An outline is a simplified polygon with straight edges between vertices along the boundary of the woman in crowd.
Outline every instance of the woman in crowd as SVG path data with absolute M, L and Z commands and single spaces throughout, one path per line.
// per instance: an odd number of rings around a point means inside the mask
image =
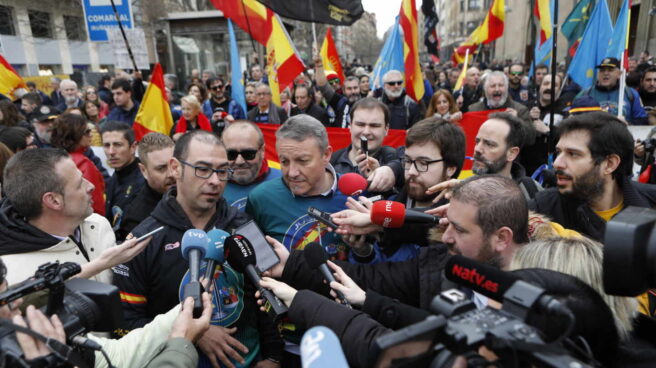
M 100 104 L 96 101 L 92 101 L 88 100 L 84 102 L 82 109 L 83 114 L 93 129 L 92 136 L 92 146 L 102 146 L 102 140 L 99 132 L 102 124 L 106 121 L 106 117 L 100 118 L 99 114 L 100 108 Z
M 92 130 L 88 125 L 86 119 L 80 115 L 72 114 L 62 114 L 55 120 L 53 128 L 51 143 L 53 147 L 65 149 L 68 152 L 85 179 L 92 183 L 95 187 L 92 193 L 93 207 L 94 212 L 104 216 L 105 214 L 105 202 L 104 198 L 105 186 L 104 180 L 101 173 L 91 160 L 86 157 L 84 153 L 91 146 Z
M 281 106 L 286 112 L 289 117 L 290 113 L 290 112 L 293 107 L 295 107 L 291 100 L 290 95 L 289 87 L 286 87 L 280 94 Z
M 462 118 L 462 114 L 459 110 L 457 105 L 453 97 L 450 92 L 444 89 L 440 89 L 434 93 L 426 112 L 426 118 L 433 117 L 438 117 L 453 123 L 459 122 Z
M 440 70 L 437 74 L 437 81 L 434 87 L 437 90 L 441 89 L 448 90 L 450 89 L 450 86 L 447 74 L 444 70 Z
M 370 78 L 368 74 L 364 74 L 359 76 L 359 82 L 360 94 L 362 98 L 369 97 L 369 94 L 371 90 L 370 85 Z
M 246 85 L 245 90 L 245 96 L 247 107 L 247 112 L 251 110 L 256 107 L 257 107 L 257 102 L 255 92 L 255 88 L 256 84 L 254 82 L 250 82 Z
M 109 108 L 108 104 L 101 100 L 98 95 L 95 87 L 91 86 L 84 87 L 83 99 L 85 102 L 88 101 L 97 103 L 99 107 L 98 116 L 100 120 L 109 114 Z
M 187 90 L 187 94 L 195 96 L 201 105 L 204 103 L 208 96 L 207 95 L 207 90 L 203 84 L 201 83 L 194 83 L 190 84 Z
M 8 127 L 17 126 L 21 126 L 29 129 L 29 124 L 13 102 L 9 100 L 2 100 L 0 103 L 0 125 Z
M 171 135 L 174 141 L 175 141 L 186 132 L 198 129 L 209 131 L 213 131 L 210 120 L 201 111 L 201 105 L 197 98 L 193 95 L 188 95 L 181 99 L 182 116 L 174 126 L 171 131 Z

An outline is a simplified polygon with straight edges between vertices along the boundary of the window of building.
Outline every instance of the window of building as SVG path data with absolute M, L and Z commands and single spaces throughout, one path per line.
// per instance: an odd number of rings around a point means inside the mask
M 72 16 L 68 16 L 64 15 L 64 20 L 66 35 L 67 39 L 79 41 L 83 41 L 87 40 L 85 27 L 83 23 L 83 19 L 80 17 Z
M 468 9 L 471 10 L 479 10 L 481 7 L 481 0 L 468 0 Z
M 465 0 L 460 0 L 460 4 L 459 2 L 460 8 L 460 12 L 464 12 L 465 10 Z
M 52 26 L 51 25 L 50 14 L 45 12 L 30 10 L 28 10 L 28 15 L 30 23 L 30 27 L 32 32 L 32 37 L 45 38 L 53 38 Z
M 0 6 L 0 34 L 11 35 L 15 35 L 15 31 L 13 17 L 13 13 L 12 8 L 5 6 Z

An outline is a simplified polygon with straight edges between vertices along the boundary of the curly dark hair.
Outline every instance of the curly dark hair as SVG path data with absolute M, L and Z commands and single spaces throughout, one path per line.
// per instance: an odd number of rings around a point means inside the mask
M 61 148 L 70 153 L 75 150 L 88 129 L 87 123 L 85 118 L 79 115 L 78 114 L 61 114 L 54 122 L 51 141 L 52 147 Z
M 201 83 L 197 82 L 192 82 L 187 88 L 187 94 L 191 94 L 190 93 L 191 88 L 195 86 L 199 89 L 201 96 L 202 101 L 199 101 L 201 105 L 202 105 L 205 100 L 207 100 L 208 96 L 208 91 L 206 87 Z
M 15 126 L 21 121 L 25 119 L 16 106 L 11 100 L 2 100 L 0 103 L 0 110 L 2 117 L 0 120 L 0 124 L 8 127 Z

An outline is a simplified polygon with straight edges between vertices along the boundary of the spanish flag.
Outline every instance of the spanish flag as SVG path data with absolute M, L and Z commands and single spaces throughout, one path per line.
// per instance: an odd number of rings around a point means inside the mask
M 263 5 L 255 0 L 210 0 L 216 8 L 222 11 L 225 17 L 231 19 L 234 23 L 251 36 L 254 40 L 263 45 L 267 45 L 269 34 L 267 30 L 269 29 L 268 23 L 269 21 L 268 15 L 271 11 Z
M 8 62 L 0 54 L 0 93 L 12 99 L 13 99 L 13 91 L 18 88 L 26 88 L 25 83 L 22 78 Z
M 173 121 L 169 105 L 167 99 L 166 92 L 161 65 L 157 63 L 154 68 L 151 79 L 146 91 L 135 119 L 133 127 L 137 141 L 138 141 L 145 135 L 151 132 L 157 132 L 168 135 L 173 126 Z
M 550 4 L 550 0 L 535 0 L 534 15 L 538 19 L 540 28 L 540 45 L 541 45 L 552 36 L 552 30 Z
M 320 53 L 322 60 L 323 64 L 325 68 L 336 72 L 342 84 L 345 80 L 345 76 L 343 70 L 335 44 L 332 34 L 331 28 L 328 28 L 321 48 Z
M 400 25 L 403 31 L 404 53 L 404 63 L 406 80 L 405 81 L 405 87 L 407 95 L 417 102 L 422 99 L 424 92 L 424 85 L 421 67 L 419 61 L 417 9 L 415 0 L 403 0 L 401 7 L 399 16 L 400 20 Z
M 471 48 L 475 48 L 481 44 L 487 44 L 502 36 L 504 31 L 505 11 L 505 7 L 504 0 L 494 0 L 494 1 L 482 24 L 471 33 L 467 40 L 460 44 L 454 55 L 454 59 L 459 62 L 464 59 L 466 48 L 470 48 L 470 54 L 472 53 Z

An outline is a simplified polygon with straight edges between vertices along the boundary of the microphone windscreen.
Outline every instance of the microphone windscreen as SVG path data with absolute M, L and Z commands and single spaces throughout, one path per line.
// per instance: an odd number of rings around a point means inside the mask
M 189 256 L 189 252 L 192 250 L 196 250 L 200 251 L 201 255 L 200 259 L 204 258 L 207 250 L 209 240 L 207 235 L 204 231 L 196 229 L 188 229 L 184 234 L 181 241 L 181 249 L 183 257 L 188 260 Z
M 222 264 L 224 261 L 224 245 L 226 238 L 230 236 L 228 232 L 218 229 L 213 229 L 207 233 L 209 240 L 207 251 L 204 259 L 209 259 L 213 260 L 217 262 L 217 264 Z
M 506 292 L 519 278 L 514 275 L 487 264 L 459 255 L 453 255 L 447 262 L 445 266 L 445 275 L 447 279 L 497 301 L 502 301 L 503 296 Z
M 256 265 L 256 258 L 254 250 L 250 242 L 243 235 L 233 235 L 226 238 L 224 249 L 225 254 L 224 256 L 232 268 L 239 272 L 243 273 L 247 265 Z
M 313 242 L 307 245 L 306 245 L 303 251 L 304 256 L 307 263 L 312 269 L 316 269 L 322 264 L 326 263 L 328 257 L 326 252 L 320 244 L 316 242 Z
M 385 200 L 387 201 L 378 201 L 373 203 L 371 210 L 371 219 L 372 223 L 388 228 L 399 228 L 404 224 L 405 214 L 405 206 L 400 202 Z
M 344 368 L 349 367 L 339 340 L 334 332 L 328 328 L 323 326 L 315 326 L 304 333 L 300 343 L 301 360 L 303 368 Z
M 339 178 L 338 183 L 338 187 L 339 191 L 348 196 L 356 196 L 360 194 L 367 189 L 368 184 L 366 179 L 362 176 L 356 173 L 346 173 Z

